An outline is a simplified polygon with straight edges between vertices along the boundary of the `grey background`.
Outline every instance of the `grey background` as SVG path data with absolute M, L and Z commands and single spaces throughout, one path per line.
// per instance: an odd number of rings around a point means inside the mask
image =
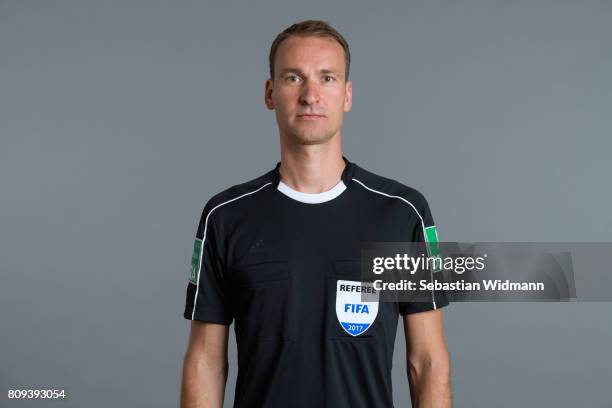
M 612 2 L 603 1 L 482 1 L 312 2 L 83 1 L 4 1 L 0 2 L 0 318 L 0 405 L 86 407 L 137 406 L 161 407 L 178 406 L 182 359 L 187 344 L 189 323 L 182 316 L 195 226 L 205 201 L 217 191 L 269 171 L 279 158 L 278 136 L 274 116 L 262 105 L 269 47 L 275 35 L 291 23 L 308 18 L 327 19 L 347 37 L 353 54 L 354 108 L 346 117 L 344 132 L 345 155 L 359 165 L 422 190 L 430 204 L 443 241 L 611 241 L 610 180 L 612 73 Z M 453 304 L 445 312 L 447 339 L 452 358 L 455 407 L 611 407 L 610 388 L 611 303 Z M 64 402 L 8 402 L 8 388 L 66 388 L 69 396 Z M 393 387 L 397 406 L 409 406 L 402 332 L 398 330 Z M 235 356 L 232 352 L 227 403 L 233 400 Z

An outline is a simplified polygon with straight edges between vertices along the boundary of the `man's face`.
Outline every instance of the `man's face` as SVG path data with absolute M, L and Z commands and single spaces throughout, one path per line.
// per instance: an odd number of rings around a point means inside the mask
M 268 108 L 275 110 L 277 122 L 281 132 L 291 142 L 299 144 L 321 144 L 327 142 L 340 132 L 342 125 L 344 113 L 350 110 L 352 102 L 352 83 L 345 80 L 345 57 L 343 48 L 338 42 L 331 38 L 292 36 L 283 41 L 278 48 L 275 59 L 275 77 L 266 81 L 265 103 Z

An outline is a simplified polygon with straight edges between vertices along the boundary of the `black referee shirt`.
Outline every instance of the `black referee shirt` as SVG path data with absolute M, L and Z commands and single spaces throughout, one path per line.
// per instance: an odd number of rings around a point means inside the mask
M 184 318 L 229 325 L 234 321 L 238 352 L 238 373 L 234 407 L 393 407 L 391 376 L 392 359 L 398 316 L 439 308 L 449 303 L 441 293 L 432 294 L 432 301 L 427 303 L 360 302 L 360 290 L 370 290 L 360 284 L 360 242 L 423 242 L 428 228 L 434 225 L 426 200 L 418 191 L 394 181 L 368 172 L 344 158 L 346 164 L 339 183 L 329 191 L 318 194 L 307 194 L 293 190 L 279 180 L 279 166 L 254 180 L 229 188 L 210 199 L 203 211 L 196 234 L 190 279 L 187 289 Z

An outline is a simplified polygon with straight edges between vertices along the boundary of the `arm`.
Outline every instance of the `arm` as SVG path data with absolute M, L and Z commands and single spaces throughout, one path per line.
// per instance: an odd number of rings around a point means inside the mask
M 229 327 L 221 324 L 208 323 L 194 320 L 191 324 L 191 331 L 188 349 L 185 356 L 183 368 L 183 377 L 181 393 L 181 408 L 219 408 L 223 406 L 224 394 L 228 368 L 227 353 Z
M 443 319 L 442 309 L 437 309 L 424 312 L 414 313 L 403 316 L 406 342 L 407 364 L 412 406 L 416 408 L 451 408 L 450 361 L 444 338 Z

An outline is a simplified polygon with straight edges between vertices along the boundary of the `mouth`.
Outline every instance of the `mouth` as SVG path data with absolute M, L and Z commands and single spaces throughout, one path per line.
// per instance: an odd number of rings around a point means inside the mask
M 316 120 L 321 119 L 325 117 L 324 115 L 314 114 L 300 114 L 296 116 L 299 117 L 297 118 L 304 120 Z

